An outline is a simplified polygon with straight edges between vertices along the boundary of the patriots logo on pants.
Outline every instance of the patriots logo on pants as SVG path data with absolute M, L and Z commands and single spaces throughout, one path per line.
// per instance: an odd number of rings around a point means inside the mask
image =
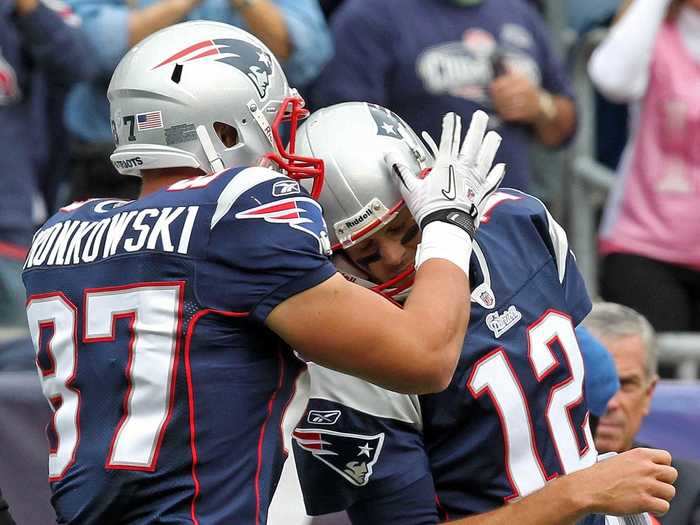
M 280 200 L 258 206 L 239 212 L 234 216 L 238 219 L 263 219 L 267 222 L 288 224 L 292 228 L 305 232 L 318 240 L 320 253 L 330 255 L 330 241 L 327 234 L 325 223 L 322 218 L 322 211 L 320 205 L 311 198 L 299 196 Z
M 355 486 L 363 486 L 367 484 L 373 472 L 373 468 L 379 458 L 384 439 L 384 432 L 373 436 L 347 433 L 322 429 L 304 429 L 296 428 L 293 433 L 293 437 L 299 447 L 310 453 Z
M 269 53 L 254 44 L 241 40 L 224 38 L 201 41 L 173 54 L 154 67 L 154 70 L 174 62 L 185 64 L 189 62 L 206 58 L 227 64 L 236 68 L 247 76 L 255 86 L 261 98 L 265 98 L 273 71 L 272 66 L 272 59 Z

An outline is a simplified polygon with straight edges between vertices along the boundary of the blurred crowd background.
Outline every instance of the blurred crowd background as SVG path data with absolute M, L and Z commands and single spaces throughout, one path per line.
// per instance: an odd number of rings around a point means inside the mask
M 490 113 L 492 126 L 505 138 L 497 160 L 509 164 L 504 184 L 539 196 L 565 228 L 592 296 L 629 306 L 647 318 L 658 334 L 655 345 L 661 379 L 646 431 L 658 445 L 700 455 L 700 242 L 700 0 L 15 0 L 0 0 L 0 402 L 6 413 L 23 414 L 34 402 L 35 382 L 23 395 L 23 373 L 34 370 L 33 353 L 25 325 L 21 267 L 35 228 L 64 204 L 93 197 L 133 198 L 138 192 L 139 179 L 117 175 L 108 158 L 113 148 L 106 93 L 111 72 L 127 50 L 153 32 L 182 20 L 209 19 L 241 26 L 258 36 L 280 59 L 291 84 L 300 90 L 311 110 L 342 101 L 361 100 L 388 106 L 416 129 L 437 137 L 442 114 L 453 110 L 466 117 L 479 107 Z M 681 425 L 682 433 L 664 432 L 671 425 Z

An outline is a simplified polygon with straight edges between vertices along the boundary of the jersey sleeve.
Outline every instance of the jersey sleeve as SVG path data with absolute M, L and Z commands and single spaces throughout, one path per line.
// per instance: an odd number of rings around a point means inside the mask
M 211 218 L 206 270 L 198 272 L 198 289 L 211 295 L 211 303 L 227 310 L 247 313 L 255 320 L 262 322 L 277 305 L 294 295 L 319 284 L 332 276 L 336 272 L 328 256 L 329 248 L 328 237 L 320 205 L 310 197 L 298 183 L 280 174 L 264 168 L 248 168 L 223 181 L 224 185 L 219 191 Z
M 569 247 L 566 232 L 552 217 L 545 208 L 549 225 L 550 236 L 556 259 L 559 279 L 564 291 L 564 298 L 575 326 L 582 322 L 591 310 L 592 305 L 583 277 L 579 271 L 574 254 Z
M 540 232 L 552 255 L 556 264 L 558 279 L 563 289 L 565 302 L 571 315 L 574 326 L 578 325 L 589 313 L 592 306 L 583 277 L 578 269 L 575 257 L 569 246 L 567 235 L 565 231 L 552 216 L 544 204 L 534 197 L 529 197 L 539 209 L 538 216 L 539 221 L 542 226 Z
M 295 460 L 307 510 L 311 516 L 354 509 L 361 515 L 364 507 L 371 508 L 373 502 L 398 501 L 395 495 L 430 474 L 427 455 L 424 448 L 420 420 L 420 410 L 417 398 L 387 391 L 358 379 L 310 363 L 311 389 L 308 405 L 293 435 Z M 434 512 L 434 494 L 432 488 L 423 500 L 412 501 L 409 497 L 401 505 L 412 506 L 417 516 Z M 373 523 L 387 523 L 376 519 Z M 371 523 L 361 520 L 353 523 Z
M 438 523 L 439 519 L 435 502 L 435 490 L 432 476 L 428 474 L 395 493 L 366 500 L 361 500 L 352 505 L 348 510 L 348 515 L 353 525 L 384 525 L 388 523 L 399 523 L 403 525 L 430 525 Z

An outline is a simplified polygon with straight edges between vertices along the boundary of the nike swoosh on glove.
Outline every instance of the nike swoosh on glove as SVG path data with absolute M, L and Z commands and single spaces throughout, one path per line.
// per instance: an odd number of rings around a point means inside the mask
M 486 133 L 488 117 L 484 111 L 476 111 L 461 147 L 461 118 L 453 112 L 444 115 L 440 145 L 435 152 L 434 144 L 435 162 L 431 171 L 423 178 L 403 165 L 396 154 L 390 153 L 385 157 L 386 164 L 396 176 L 400 190 L 408 208 L 422 229 L 431 222 L 438 221 L 455 224 L 466 231 L 473 238 L 486 200 L 499 186 L 505 173 L 505 164 L 499 164 L 492 168 L 493 162 L 502 138 L 495 132 Z

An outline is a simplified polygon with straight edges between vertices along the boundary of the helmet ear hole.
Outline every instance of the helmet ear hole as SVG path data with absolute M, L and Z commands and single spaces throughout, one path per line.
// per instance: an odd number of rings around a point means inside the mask
M 236 129 L 232 126 L 228 124 L 220 122 L 214 122 L 214 129 L 217 136 L 221 142 L 226 148 L 230 148 L 238 144 L 238 133 Z

